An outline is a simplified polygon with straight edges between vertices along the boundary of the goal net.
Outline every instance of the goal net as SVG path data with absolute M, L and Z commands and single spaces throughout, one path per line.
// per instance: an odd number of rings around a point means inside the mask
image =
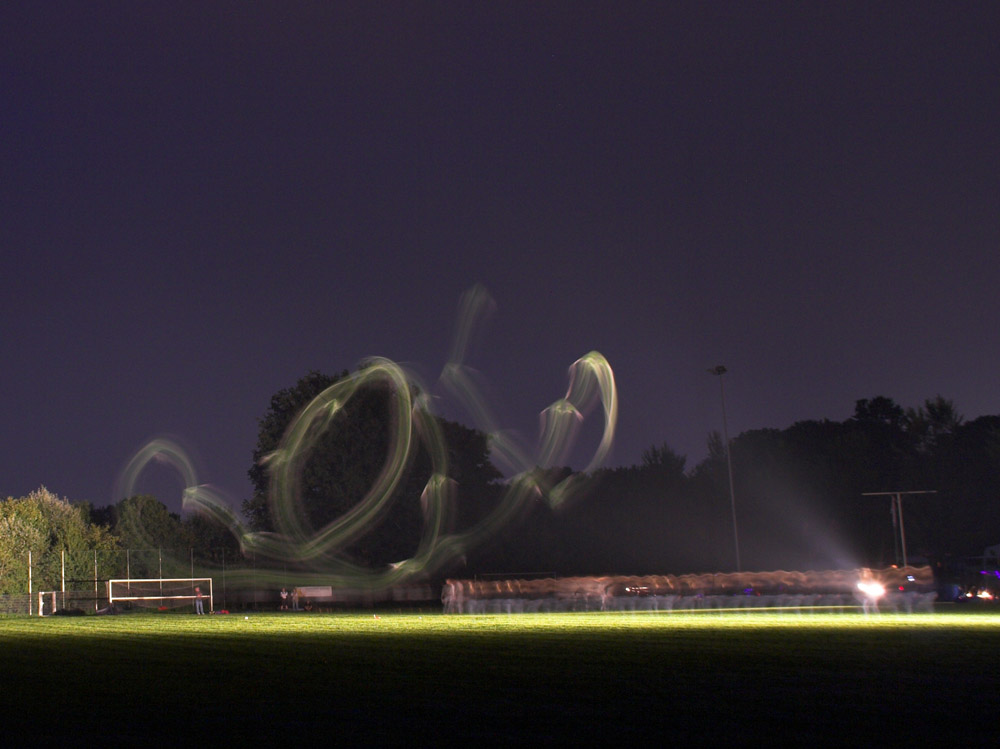
M 177 608 L 187 606 L 196 607 L 199 597 L 206 612 L 214 612 L 214 606 L 212 578 L 146 578 L 142 579 L 108 579 L 108 601 L 111 606 L 126 604 L 137 606 L 155 608 Z

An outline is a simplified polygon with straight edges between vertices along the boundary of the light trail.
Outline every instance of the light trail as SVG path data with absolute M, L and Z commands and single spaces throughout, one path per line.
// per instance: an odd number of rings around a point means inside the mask
M 570 498 L 582 475 L 576 473 L 550 486 L 539 477 L 537 469 L 555 465 L 572 450 L 582 421 L 599 404 L 604 424 L 600 441 L 583 473 L 588 473 L 601 466 L 611 450 L 617 418 L 617 392 L 612 368 L 601 353 L 592 351 L 569 366 L 567 392 L 542 412 L 538 455 L 529 455 L 500 429 L 464 358 L 474 331 L 494 305 L 486 290 L 477 285 L 463 296 L 451 354 L 439 382 L 467 409 L 477 429 L 489 435 L 492 456 L 514 473 L 496 506 L 482 520 L 461 532 L 447 533 L 456 487 L 449 475 L 448 450 L 439 425 L 430 408 L 427 391 L 412 374 L 390 359 L 376 358 L 364 362 L 358 371 L 323 390 L 291 421 L 277 449 L 265 458 L 270 477 L 269 500 L 276 533 L 251 533 L 224 500 L 208 485 L 199 484 L 191 460 L 175 442 L 160 438 L 149 442 L 127 463 L 118 486 L 118 498 L 132 496 L 139 475 L 152 461 L 168 463 L 184 480 L 183 508 L 201 513 L 231 530 L 244 552 L 298 566 L 297 579 L 354 588 L 382 589 L 434 571 L 477 545 L 518 516 L 526 504 L 540 497 L 556 508 Z M 301 480 L 303 469 L 318 439 L 359 389 L 376 385 L 386 386 L 390 393 L 389 449 L 383 468 L 370 488 L 352 509 L 319 529 L 310 527 L 303 508 Z M 343 550 L 377 525 L 390 505 L 415 452 L 421 445 L 431 457 L 432 470 L 421 496 L 424 523 L 414 556 L 379 569 L 364 568 L 348 560 Z M 258 583 L 270 573 L 258 568 L 254 573 Z

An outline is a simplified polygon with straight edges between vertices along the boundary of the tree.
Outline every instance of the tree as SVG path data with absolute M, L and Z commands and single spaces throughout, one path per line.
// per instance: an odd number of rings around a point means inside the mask
M 264 459 L 277 449 L 287 428 L 297 414 L 319 394 L 342 378 L 349 375 L 345 369 L 338 378 L 312 371 L 298 381 L 294 387 L 284 389 L 272 396 L 267 412 L 258 422 L 258 441 L 253 453 L 253 461 L 248 475 L 254 488 L 253 496 L 243 502 L 243 512 L 251 528 L 256 531 L 272 531 L 274 526 L 268 503 L 270 477 Z M 313 485 L 315 481 L 306 481 L 307 485 Z M 364 438 L 365 433 L 355 435 Z
M 36 503 L 28 501 L 24 498 L 15 499 L 9 496 L 0 506 L 0 593 L 27 592 L 27 552 L 32 551 L 35 555 L 48 545 L 48 529 Z
M 652 446 L 645 451 L 642 456 L 642 463 L 644 467 L 659 470 L 671 475 L 678 476 L 683 476 L 686 461 L 686 457 L 678 454 L 665 443 L 658 446 Z
M 166 506 L 152 495 L 136 495 L 122 500 L 113 506 L 112 515 L 114 520 L 112 530 L 124 548 L 137 549 L 154 549 L 159 548 L 176 549 L 190 546 L 190 536 L 184 531 L 179 514 L 169 512 Z
M 166 506 L 152 495 L 133 495 L 105 509 L 92 512 L 92 516 L 109 517 L 111 533 L 116 537 L 121 548 L 128 550 L 127 564 L 128 574 L 132 578 L 181 577 L 190 576 L 192 559 L 197 550 L 200 561 L 208 551 L 201 548 L 203 540 L 195 532 L 190 520 L 184 522 L 178 514 L 170 512 Z M 220 536 L 225 530 L 219 527 L 216 532 Z M 124 568 L 120 574 L 125 575 Z
M 964 420 L 952 401 L 944 398 L 939 394 L 933 399 L 927 399 L 922 407 L 907 410 L 906 415 L 908 429 L 917 441 L 917 449 L 924 453 L 946 445 Z
M 59 587 L 62 575 L 63 552 L 65 552 L 66 578 L 70 580 L 89 579 L 93 573 L 91 552 L 116 549 L 116 543 L 106 527 L 90 524 L 89 509 L 86 505 L 73 505 L 43 487 L 24 497 L 16 498 L 9 497 L 0 503 L 0 593 L 27 592 L 28 586 L 27 552 L 32 554 L 32 587 L 36 590 L 46 589 L 53 590 Z
M 224 565 L 228 559 L 230 564 L 241 556 L 241 551 L 237 540 L 229 528 L 199 514 L 185 515 L 181 520 L 182 530 L 192 546 L 194 555 L 198 561 L 218 565 Z
M 376 482 L 387 459 L 394 436 L 391 394 L 387 385 L 371 384 L 359 388 L 328 423 L 323 424 L 310 453 L 302 462 L 296 497 L 275 497 L 267 458 L 280 446 L 283 437 L 297 415 L 320 394 L 350 375 L 346 370 L 336 377 L 312 371 L 292 387 L 279 391 L 271 399 L 267 413 L 259 420 L 259 432 L 249 476 L 254 488 L 253 496 L 243 503 L 243 512 L 253 531 L 274 531 L 280 526 L 276 512 L 295 512 L 306 531 L 320 529 L 352 509 Z M 414 431 L 407 475 L 395 490 L 391 503 L 366 535 L 347 544 L 342 553 L 361 565 L 376 566 L 408 558 L 414 553 L 424 520 L 421 507 L 421 494 L 431 474 L 431 458 L 420 440 L 419 429 Z M 495 483 L 501 475 L 489 460 L 489 444 L 485 435 L 462 425 L 434 417 L 448 447 L 449 478 L 457 482 L 459 506 L 454 518 L 468 524 L 484 514 L 497 495 Z M 410 414 L 399 414 L 397 418 L 410 418 Z
M 905 417 L 904 409 L 889 398 L 880 396 L 870 399 L 861 399 L 856 402 L 854 421 L 878 423 L 895 428 L 903 424 Z

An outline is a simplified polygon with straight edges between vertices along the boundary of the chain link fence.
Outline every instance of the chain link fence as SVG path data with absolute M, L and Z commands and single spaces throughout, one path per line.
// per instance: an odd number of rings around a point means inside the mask
M 111 579 L 187 578 L 210 577 L 216 580 L 217 605 L 226 606 L 227 576 L 251 570 L 254 563 L 231 549 L 215 548 L 206 550 L 188 547 L 177 549 L 164 548 L 148 549 L 97 549 L 74 551 L 25 552 L 22 558 L 10 559 L 0 572 L 0 614 L 15 615 L 49 614 L 45 601 L 56 601 L 56 611 L 71 611 L 98 612 L 108 606 L 107 581 Z M 39 598 L 39 593 L 59 594 L 51 598 Z M 39 609 L 41 599 L 43 608 Z
M 277 610 L 281 602 L 279 591 L 284 587 L 291 591 L 298 587 L 321 586 L 331 591 L 327 595 L 303 595 L 303 607 L 308 601 L 311 610 L 388 605 L 413 606 L 440 599 L 440 589 L 435 591 L 427 581 L 407 583 L 382 590 L 332 588 L 322 575 L 290 565 L 278 566 L 256 558 L 230 548 L 93 549 L 73 552 L 56 550 L 40 553 L 26 553 L 6 560 L 0 567 L 0 615 L 97 614 L 109 608 L 108 580 L 213 578 L 214 610 Z

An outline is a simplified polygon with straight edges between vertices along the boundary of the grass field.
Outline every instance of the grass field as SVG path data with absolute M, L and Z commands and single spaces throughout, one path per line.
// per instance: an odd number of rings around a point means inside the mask
M 22 725 L 27 744 L 105 736 L 109 741 L 167 745 L 195 735 L 206 741 L 342 740 L 387 745 L 427 745 L 463 742 L 591 743 L 647 738 L 761 745 L 780 741 L 826 745 L 912 743 L 940 737 L 947 744 L 995 745 L 999 737 L 1000 613 L 952 609 L 943 613 L 888 616 L 739 612 L 446 616 L 437 613 L 279 614 L 219 615 L 140 614 L 111 617 L 0 618 L 0 665 L 6 726 Z

